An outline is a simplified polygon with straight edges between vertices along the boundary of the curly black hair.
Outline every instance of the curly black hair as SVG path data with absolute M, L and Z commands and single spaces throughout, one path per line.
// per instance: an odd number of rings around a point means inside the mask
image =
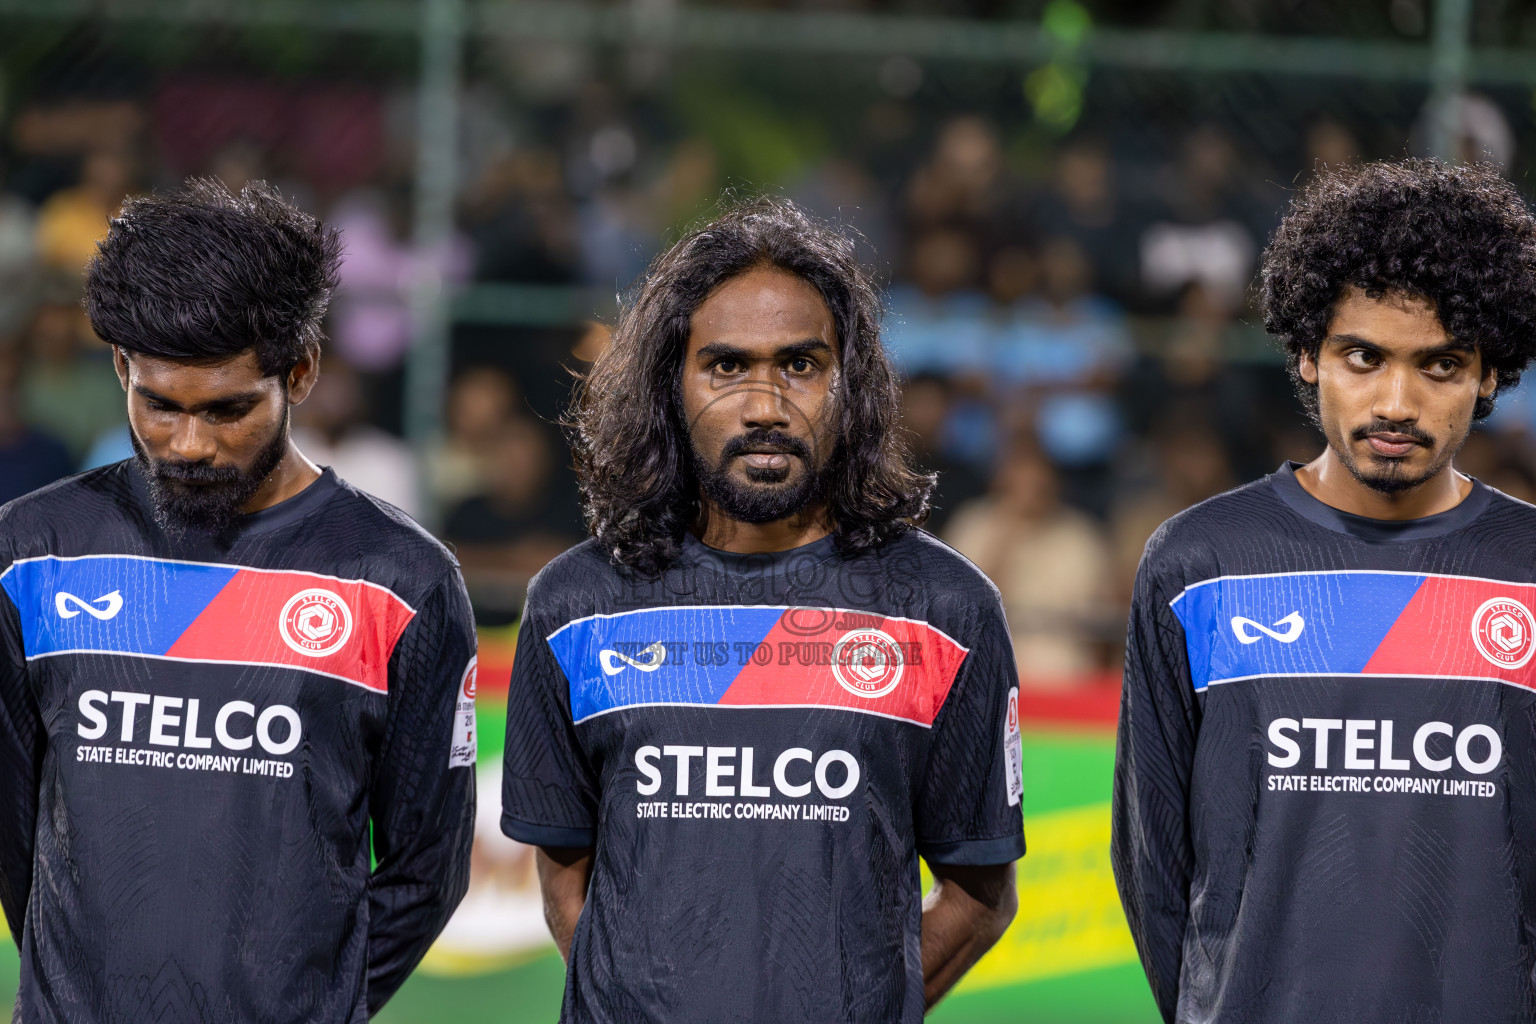
M 215 178 L 190 179 L 176 191 L 129 199 L 88 265 L 84 305 L 94 330 L 105 341 L 132 352 L 173 359 L 219 359 L 254 349 L 264 375 L 286 375 L 306 351 L 318 348 L 330 295 L 339 282 L 340 234 L 284 200 L 276 190 L 261 181 L 247 184 L 237 196 Z
M 1489 164 L 1451 165 L 1437 160 L 1409 159 L 1340 167 L 1322 172 L 1296 196 L 1262 257 L 1262 308 L 1265 327 L 1285 348 L 1289 369 L 1308 414 L 1317 418 L 1317 391 L 1297 375 L 1301 353 L 1317 356 L 1336 302 L 1349 285 L 1375 298 L 1395 292 L 1429 302 L 1450 336 L 1475 347 L 1498 379 L 1495 394 L 1477 399 L 1474 418 L 1489 416 L 1498 393 L 1515 386 L 1536 351 L 1536 223 L 1520 193 Z
M 842 365 L 837 386 L 838 438 L 826 467 L 829 505 L 837 548 L 845 554 L 874 546 L 926 519 L 934 477 L 914 470 L 899 428 L 899 393 L 894 372 L 879 339 L 880 299 L 856 257 L 854 239 L 778 197 L 761 197 L 744 202 L 680 240 L 652 262 L 621 314 L 610 345 L 579 384 L 567 421 L 588 529 L 615 562 L 650 577 L 662 573 L 679 554 L 683 534 L 699 513 L 699 490 L 680 393 L 681 370 L 694 312 L 719 285 L 756 267 L 771 266 L 793 273 L 813 285 L 825 301 L 836 327 Z

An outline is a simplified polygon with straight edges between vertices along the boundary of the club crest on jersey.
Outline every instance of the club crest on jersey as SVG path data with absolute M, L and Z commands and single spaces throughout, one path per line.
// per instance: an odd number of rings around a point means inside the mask
M 1474 614 L 1471 628 L 1475 645 L 1484 658 L 1498 668 L 1517 669 L 1527 664 L 1536 650 L 1536 619 L 1522 603 L 1511 598 L 1499 597 L 1484 602 Z
M 310 657 L 321 657 L 334 653 L 346 643 L 352 631 L 353 621 L 351 610 L 342 598 L 332 591 L 317 588 L 301 591 L 286 602 L 279 617 L 279 633 L 286 644 L 294 651 Z
M 845 634 L 832 648 L 831 665 L 834 676 L 844 689 L 860 697 L 874 699 L 888 694 L 900 683 L 904 670 L 904 657 L 900 645 L 885 632 L 874 629 L 856 629 Z

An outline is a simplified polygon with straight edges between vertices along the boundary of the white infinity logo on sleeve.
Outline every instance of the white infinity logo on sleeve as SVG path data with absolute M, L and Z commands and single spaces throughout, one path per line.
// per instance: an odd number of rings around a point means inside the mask
M 650 655 L 650 661 L 641 662 L 622 653 L 609 649 L 603 649 L 600 653 L 600 660 L 603 671 L 609 676 L 621 672 L 626 665 L 645 672 L 656 671 L 666 661 L 666 648 L 664 642 L 656 641 L 639 652 L 641 656 Z
M 1232 629 L 1238 640 L 1245 645 L 1257 642 L 1265 635 L 1282 643 L 1291 643 L 1299 638 L 1305 627 L 1305 623 L 1299 612 L 1295 611 L 1275 623 L 1275 627 L 1288 627 L 1283 633 L 1243 616 L 1234 616 L 1231 620 Z M 1248 627 L 1258 630 L 1258 634 L 1248 633 Z
M 83 611 L 100 620 L 108 620 L 116 616 L 123 606 L 123 599 L 119 591 L 115 590 L 88 602 L 72 594 L 62 591 L 56 593 L 55 600 L 56 610 L 60 617 L 67 619 L 75 617 Z M 96 605 L 105 605 L 100 609 Z

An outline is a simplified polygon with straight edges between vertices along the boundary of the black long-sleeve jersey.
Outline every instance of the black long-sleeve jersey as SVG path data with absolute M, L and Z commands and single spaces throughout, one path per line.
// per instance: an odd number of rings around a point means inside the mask
M 1265 479 L 1208 501 L 1168 521 L 1148 545 L 1137 581 L 1130 625 L 1114 797 L 1113 860 L 1124 906 L 1163 1017 L 1181 1024 L 1527 1022 L 1536 1017 L 1536 752 L 1536 509 L 1475 482 L 1467 499 L 1443 514 L 1405 522 L 1374 521 L 1335 510 L 1305 493 L 1289 464 Z
M 926 534 L 914 531 L 859 556 L 839 556 L 830 537 L 791 551 L 753 556 L 717 552 L 688 537 L 679 561 L 656 581 L 617 572 L 591 540 L 556 559 L 531 584 L 509 696 L 502 828 L 515 839 L 544 846 L 595 847 L 590 889 L 572 942 L 562 1020 L 570 1024 L 773 1022 L 919 1022 L 923 1013 L 918 855 L 933 863 L 1004 864 L 1023 856 L 1015 668 L 998 592 L 973 566 Z
M 0 508 L 0 901 L 22 952 L 17 1022 L 357 1023 L 388 999 L 427 950 L 466 888 L 473 817 L 473 702 L 475 638 L 463 584 L 451 555 L 402 514 L 339 480 L 329 470 L 297 496 L 243 519 L 231 544 L 172 538 L 155 524 L 141 473 L 131 460 L 64 481 Z

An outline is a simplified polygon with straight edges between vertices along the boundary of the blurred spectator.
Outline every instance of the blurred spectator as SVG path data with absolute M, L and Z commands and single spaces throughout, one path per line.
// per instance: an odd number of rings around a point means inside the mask
M 63 271 L 80 272 L 96 250 L 96 244 L 107 232 L 109 218 L 116 214 L 133 184 L 132 166 L 126 154 L 113 150 L 97 150 L 88 154 L 83 161 L 79 183 L 73 187 L 56 192 L 43 203 L 37 219 L 37 250 L 40 261 L 47 267 Z
M 121 385 L 112 366 L 110 350 L 95 338 L 81 306 L 50 300 L 36 307 L 24 336 L 26 363 L 21 382 L 22 411 L 28 422 L 64 441 L 75 461 L 82 458 L 99 436 L 126 421 L 126 406 Z
M 1047 454 L 1060 465 L 1079 466 L 1106 463 L 1121 434 L 1121 421 L 1111 393 L 1132 352 L 1125 317 L 1112 301 L 1091 291 L 1092 268 L 1080 244 L 1067 235 L 1046 241 L 1040 259 L 1041 293 L 1017 301 L 997 335 L 992 360 L 996 383 L 1013 394 L 1028 393 L 1037 412 L 1032 426 Z
M 487 466 L 493 456 L 493 448 L 502 428 L 518 414 L 519 393 L 516 383 L 504 372 L 493 367 L 479 366 L 463 371 L 451 382 L 446 405 L 447 436 L 440 450 L 428 461 L 429 483 L 435 500 L 440 508 L 451 508 L 485 489 L 487 482 Z
M 1325 117 L 1313 123 L 1308 130 L 1306 142 L 1307 156 L 1306 171 L 1311 172 L 1327 168 L 1335 168 L 1361 159 L 1361 148 L 1355 136 L 1341 122 L 1329 117 Z
M 220 180 L 233 192 L 237 193 L 249 182 L 268 179 L 267 164 L 262 148 L 249 139 L 240 138 L 228 143 L 215 154 L 209 166 L 209 173 Z
M 1096 140 L 1081 139 L 1064 147 L 1056 158 L 1047 191 L 1040 198 L 1033 219 L 1035 228 L 1045 237 L 1069 237 L 1078 243 L 1094 268 L 1099 289 L 1120 302 L 1133 298 L 1139 285 L 1135 234 L 1123 213 L 1116 188 L 1115 169 L 1108 146 Z
M 888 203 L 878 184 L 865 169 L 852 160 L 839 156 L 821 162 L 794 190 L 794 200 L 831 223 L 851 226 L 862 236 L 861 261 L 879 268 L 888 267 L 897 251 L 895 230 L 889 215 Z
M 1452 126 L 1452 141 L 1455 162 L 1492 162 L 1505 171 L 1513 164 L 1516 153 L 1516 139 L 1509 122 L 1497 102 L 1484 94 L 1473 92 L 1463 92 L 1451 99 L 1449 116 Z M 1425 106 L 1413 128 L 1409 146 L 1419 155 L 1440 155 L 1430 153 L 1430 120 L 1438 114 L 1432 99 Z
M 70 474 L 73 470 L 73 462 L 64 444 L 56 438 L 29 425 L 21 416 L 19 388 L 23 354 L 18 344 L 0 344 L 0 505 Z
M 532 147 L 513 152 L 489 164 L 466 198 L 465 211 L 468 229 L 476 250 L 476 278 L 483 280 L 558 283 L 571 281 L 575 278 L 578 256 L 574 211 L 565 190 L 558 156 L 552 150 Z
M 1026 440 L 1014 444 L 998 471 L 988 495 L 962 507 L 949 523 L 943 538 L 982 569 L 999 586 L 1013 639 L 1022 685 L 1049 686 L 1069 685 L 1104 666 L 1112 622 L 1118 624 L 1118 614 L 1109 600 L 1110 553 L 1104 537 L 1091 518 L 1062 504 L 1056 470 L 1038 447 Z
M 414 336 L 410 293 L 421 275 L 438 275 L 446 285 L 465 281 L 474 262 L 469 241 L 460 235 L 450 239 L 443 250 L 429 253 L 416 250 L 408 239 L 407 208 L 401 198 L 381 190 L 359 189 L 341 198 L 330 215 L 331 224 L 341 230 L 344 248 L 340 285 L 333 306 L 331 332 L 339 352 L 354 366 L 363 371 L 383 371 L 400 364 Z
M 907 374 L 923 372 L 976 372 L 984 368 L 989 331 L 987 298 L 977 287 L 981 267 L 979 246 L 973 235 L 950 227 L 924 232 L 910 243 L 907 262 L 908 284 L 893 284 L 888 291 L 889 314 L 885 322 L 884 341 L 900 369 Z
M 1150 445 L 1155 476 L 1148 487 L 1121 497 L 1111 510 L 1111 530 L 1115 555 L 1115 587 L 1122 606 L 1128 606 L 1136 570 L 1148 539 L 1162 522 L 1185 509 L 1236 485 L 1228 456 L 1212 424 L 1191 420 L 1172 424 L 1157 433 Z
M 1500 429 L 1485 422 L 1474 430 L 1455 458 L 1456 468 L 1505 493 L 1526 502 L 1536 502 L 1536 447 L 1530 434 L 1522 430 Z
M 32 293 L 37 271 L 36 215 L 30 203 L 20 196 L 5 192 L 0 194 L 0 333 L 10 335 L 17 331 L 30 310 L 34 297 Z
M 903 387 L 903 423 L 912 434 L 912 450 L 918 464 L 924 471 L 937 473 L 937 485 L 932 497 L 932 512 L 925 526 L 932 533 L 941 534 L 955 510 L 986 491 L 987 475 L 966 459 L 955 457 L 947 437 L 953 409 L 950 383 L 945 378 L 932 374 L 920 374 L 907 380 Z
M 338 476 L 361 490 L 389 502 L 416 519 L 421 515 L 415 455 L 405 441 L 367 423 L 362 387 L 356 372 L 345 360 L 333 354 L 324 360 L 319 378 L 306 401 L 294 408 L 294 440 L 302 452 L 319 465 L 331 467 Z
M 1258 251 L 1257 242 L 1242 218 L 1236 155 L 1229 138 L 1209 124 L 1188 134 L 1181 163 L 1163 186 L 1167 217 L 1150 225 L 1141 237 L 1140 248 L 1143 284 L 1153 294 L 1172 295 L 1190 281 L 1199 281 L 1221 302 L 1234 311 L 1242 306 Z
M 577 524 L 550 481 L 553 464 L 551 446 L 542 427 L 519 416 L 502 424 L 488 446 L 485 465 L 485 491 L 460 503 L 447 517 L 443 535 L 456 545 L 467 575 L 474 572 L 512 573 L 525 578 L 538 571 L 549 560 L 579 539 Z
M 1242 468 L 1244 477 L 1273 470 L 1270 432 L 1287 414 L 1255 383 L 1254 368 L 1231 360 L 1235 334 L 1243 329 L 1234 321 L 1233 312 L 1200 282 L 1190 282 L 1181 290 L 1176 317 L 1146 329 L 1145 337 L 1149 350 L 1126 374 L 1118 404 L 1133 432 L 1146 438 L 1167 429 L 1170 419 L 1194 417 L 1223 438 L 1229 454 Z M 1278 398 L 1286 410 L 1294 400 L 1282 377 Z M 1263 338 L 1261 355 L 1271 351 Z
M 910 222 L 918 229 L 940 226 L 958 226 L 978 230 L 991 227 L 992 216 L 1006 204 L 1002 152 L 994 130 L 981 116 L 967 115 L 952 119 L 941 129 L 931 159 L 914 174 L 907 188 L 906 211 Z

